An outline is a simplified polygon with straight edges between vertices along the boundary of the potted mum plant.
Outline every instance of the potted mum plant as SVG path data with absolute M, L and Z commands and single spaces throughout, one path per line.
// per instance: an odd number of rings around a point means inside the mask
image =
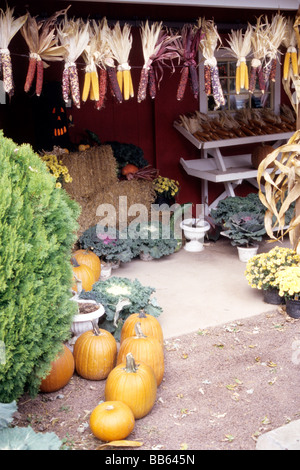
M 245 273 L 246 278 L 251 288 L 255 288 L 263 291 L 264 297 L 264 302 L 278 305 L 284 303 L 284 297 L 279 295 L 278 284 L 276 277 L 277 272 L 289 266 L 297 266 L 300 260 L 299 256 L 293 249 L 276 246 L 268 252 L 255 255 L 247 262 Z
M 279 295 L 285 298 L 286 308 L 286 312 L 290 317 L 298 319 L 300 318 L 300 266 L 299 265 L 295 266 L 289 266 L 282 270 L 279 270 L 276 274 L 276 283 L 278 287 L 279 291 Z
M 239 212 L 230 216 L 224 225 L 225 232 L 224 234 L 230 238 L 232 246 L 237 246 L 240 261 L 246 262 L 257 253 L 258 243 L 262 240 L 262 236 L 266 234 L 264 222 L 264 215 L 259 213 Z
M 175 199 L 179 191 L 179 182 L 173 179 L 170 179 L 166 177 L 159 176 L 153 180 L 153 187 L 156 193 L 156 198 L 155 203 L 160 205 L 165 203 L 166 204 L 171 205 L 175 203 Z

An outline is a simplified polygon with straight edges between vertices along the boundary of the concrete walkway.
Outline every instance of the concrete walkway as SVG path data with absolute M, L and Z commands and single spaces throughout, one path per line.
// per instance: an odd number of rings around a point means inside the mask
M 262 292 L 249 286 L 244 274 L 246 263 L 241 262 L 238 257 L 237 248 L 231 245 L 228 239 L 221 238 L 216 242 L 209 242 L 201 253 L 189 253 L 183 248 L 178 252 L 160 259 L 151 261 L 144 261 L 137 259 L 125 264 L 121 264 L 120 268 L 113 271 L 113 275 L 133 279 L 137 278 L 143 285 L 155 288 L 154 296 L 164 311 L 159 318 L 165 339 L 189 333 L 205 328 L 222 324 L 257 315 L 272 309 L 269 305 L 263 302 Z M 262 243 L 258 251 L 267 251 L 275 245 Z

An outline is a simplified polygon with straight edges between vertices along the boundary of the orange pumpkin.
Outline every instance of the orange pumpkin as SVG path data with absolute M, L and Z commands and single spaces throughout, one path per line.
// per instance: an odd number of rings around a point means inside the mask
M 126 357 L 126 362 L 118 365 L 111 371 L 107 378 L 105 386 L 105 401 L 121 401 L 127 404 L 133 412 L 135 419 L 140 419 L 149 413 L 155 404 L 157 389 L 157 382 L 152 368 L 146 364 L 141 362 L 137 364 L 132 354 L 130 352 Z
M 107 442 L 114 440 L 121 440 L 126 438 L 132 431 L 135 425 L 135 419 L 132 410 L 124 403 L 120 401 L 105 401 L 96 406 L 92 412 L 90 418 L 90 427 L 92 432 L 97 438 Z
M 77 291 L 77 279 L 81 280 L 82 285 L 82 289 L 86 291 L 87 292 L 92 290 L 93 285 L 96 281 L 96 279 L 94 273 L 91 268 L 86 265 L 83 264 L 79 265 L 75 258 L 72 258 L 72 268 L 74 276 L 74 281 L 75 281 L 72 287 L 72 288 L 76 293 Z
M 75 367 L 74 358 L 72 353 L 66 345 L 64 345 L 63 350 L 58 356 L 51 364 L 51 369 L 49 373 L 46 378 L 42 380 L 40 387 L 40 392 L 53 392 L 58 390 L 64 387 L 70 380 L 73 375 Z
M 121 172 L 123 173 L 121 174 L 125 176 L 131 173 L 136 173 L 139 169 L 138 167 L 132 164 L 128 164 L 123 167 Z
M 145 336 L 142 330 L 139 322 L 135 324 L 135 336 L 132 336 L 125 339 L 120 346 L 117 358 L 117 364 L 124 362 L 128 353 L 132 353 L 136 361 L 141 361 L 147 364 L 153 369 L 157 382 L 157 386 L 161 385 L 164 373 L 164 355 L 163 348 L 157 338 L 150 336 Z
M 73 255 L 74 259 L 75 258 L 79 265 L 85 265 L 89 267 L 93 272 L 95 276 L 96 281 L 99 280 L 101 272 L 101 262 L 99 257 L 92 251 L 88 249 L 80 249 L 74 252 Z
M 76 372 L 83 378 L 91 380 L 101 380 L 106 378 L 115 365 L 117 354 L 117 344 L 115 339 L 111 333 L 104 329 L 100 329 L 96 323 L 93 323 L 93 330 L 86 331 L 78 337 L 75 343 L 73 353 L 74 355 Z
M 158 339 L 163 347 L 163 332 L 160 324 L 158 320 L 153 315 L 147 314 L 142 310 L 141 312 L 131 314 L 125 321 L 121 329 L 120 344 L 128 337 L 135 335 L 135 325 L 138 321 L 141 325 L 142 330 L 145 336 L 152 336 Z

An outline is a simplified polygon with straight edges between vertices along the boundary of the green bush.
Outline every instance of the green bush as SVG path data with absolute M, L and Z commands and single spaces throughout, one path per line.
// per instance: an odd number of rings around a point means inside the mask
M 64 190 L 55 188 L 55 179 L 47 170 L 46 166 L 27 143 L 18 147 L 12 140 L 5 138 L 1 131 L 0 139 L 0 330 L 0 402 L 7 403 L 17 399 L 27 390 L 32 396 L 38 392 L 40 381 L 49 371 L 51 362 L 62 347 L 62 342 L 68 338 L 75 304 L 69 300 L 72 281 L 71 259 L 71 249 L 76 238 L 77 220 L 79 213 L 79 206 L 71 200 Z

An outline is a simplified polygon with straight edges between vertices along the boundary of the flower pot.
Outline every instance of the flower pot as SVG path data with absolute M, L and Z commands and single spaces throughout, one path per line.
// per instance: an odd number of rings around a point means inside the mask
M 286 299 L 286 312 L 289 316 L 293 318 L 298 319 L 300 318 L 300 300 L 294 300 Z
M 270 288 L 263 291 L 263 299 L 265 303 L 276 305 L 281 305 L 285 303 L 285 301 L 284 297 L 280 296 L 279 293 L 278 289 L 277 289 Z
M 200 219 L 195 219 L 191 218 L 189 219 L 185 219 L 180 223 L 180 227 L 184 232 L 185 238 L 188 240 L 184 246 L 184 250 L 191 252 L 201 252 L 204 248 L 203 244 L 205 233 L 209 231 L 211 225 L 207 221 Z M 197 225 L 194 227 L 191 225 L 195 223 Z
M 257 254 L 258 249 L 258 245 L 257 245 L 249 247 L 237 246 L 238 254 L 240 261 L 244 262 L 248 262 L 250 258 L 251 258 Z
M 105 311 L 103 306 L 97 303 L 93 300 L 89 300 L 79 299 L 74 296 L 71 300 L 75 301 L 79 304 L 89 304 L 94 305 L 98 307 L 96 310 L 89 313 L 83 314 L 78 314 L 74 315 L 73 320 L 71 327 L 71 331 L 75 336 L 79 336 L 83 333 L 92 329 L 92 321 L 96 320 L 98 321 L 100 317 L 104 315 Z
M 103 280 L 104 280 L 110 277 L 111 276 L 111 272 L 112 268 L 110 263 L 104 263 L 106 264 L 101 264 L 101 272 L 100 279 Z

